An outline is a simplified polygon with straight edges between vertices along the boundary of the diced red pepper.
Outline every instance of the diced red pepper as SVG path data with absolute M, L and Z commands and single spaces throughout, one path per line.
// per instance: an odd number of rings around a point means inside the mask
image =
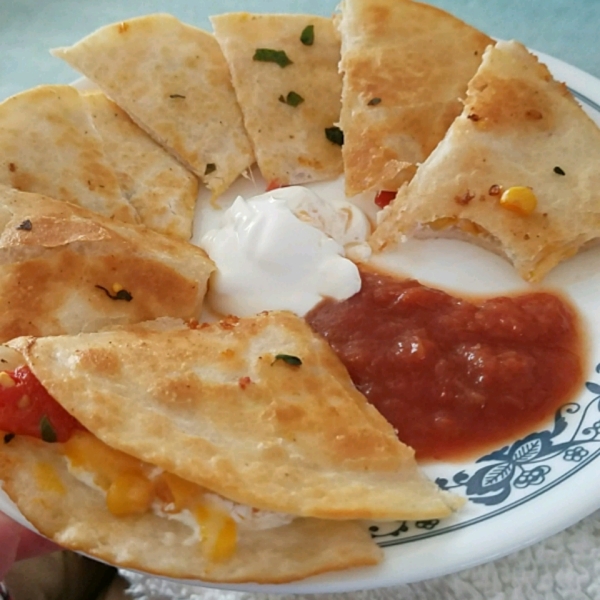
M 374 201 L 377 206 L 383 208 L 390 204 L 395 198 L 398 192 L 395 191 L 381 191 L 377 193 Z
M 86 429 L 60 405 L 47 391 L 27 366 L 23 366 L 6 373 L 15 384 L 0 385 L 0 430 L 18 435 L 26 435 L 42 439 L 42 420 L 47 433 L 49 424 L 51 430 L 56 436 L 56 441 L 61 442 L 67 441 L 75 430 Z

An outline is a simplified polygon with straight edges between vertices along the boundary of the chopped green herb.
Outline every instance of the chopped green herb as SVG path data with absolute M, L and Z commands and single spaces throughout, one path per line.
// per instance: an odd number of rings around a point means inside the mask
M 17 230 L 31 231 L 32 229 L 32 224 L 31 220 L 27 219 L 17 226 Z
M 5 444 L 7 444 L 15 438 L 15 434 L 13 433 L 6 433 L 3 439 Z
M 173 99 L 185 99 L 186 97 L 186 96 L 179 94 L 171 94 L 169 97 Z
M 258 48 L 260 49 L 256 49 L 253 59 L 254 61 L 267 62 L 272 62 L 278 64 L 282 69 L 289 65 L 293 63 L 288 57 L 284 50 L 277 50 L 262 48 Z
M 342 146 L 344 142 L 344 135 L 342 130 L 338 126 L 334 126 L 325 129 L 325 135 L 329 141 L 340 146 Z
M 313 45 L 314 41 L 314 25 L 311 24 L 305 27 L 301 33 L 300 40 L 304 45 L 309 46 Z
M 216 164 L 212 163 L 208 163 L 206 166 L 204 175 L 208 175 L 212 173 L 216 170 Z
M 277 354 L 274 361 L 273 361 L 272 365 L 279 360 L 280 360 L 291 366 L 302 366 L 302 360 L 296 356 L 284 354 Z
M 114 300 L 123 300 L 128 302 L 133 299 L 131 293 L 124 289 L 119 290 L 115 294 L 111 294 L 108 289 L 100 285 L 96 285 L 95 287 L 104 291 L 108 297 Z
M 564 176 L 567 174 L 565 172 L 561 167 L 557 166 L 555 167 L 554 168 L 554 173 L 555 173 L 559 175 Z
M 283 103 L 287 104 L 293 107 L 297 107 L 300 104 L 304 102 L 304 98 L 295 92 L 294 91 L 290 91 L 285 98 L 283 95 L 279 95 L 279 101 Z
M 43 415 L 40 421 L 40 427 L 41 437 L 44 442 L 53 443 L 57 442 L 57 435 L 47 416 Z
M 368 106 L 375 106 L 381 103 L 381 98 L 377 97 L 373 97 L 368 103 L 367 102 Z

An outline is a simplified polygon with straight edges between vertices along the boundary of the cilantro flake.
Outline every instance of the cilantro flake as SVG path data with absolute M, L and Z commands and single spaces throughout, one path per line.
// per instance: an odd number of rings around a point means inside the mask
M 312 46 L 314 42 L 314 25 L 311 24 L 306 26 L 301 33 L 300 40 L 302 44 L 308 46 Z
M 122 289 L 113 294 L 106 288 L 97 284 L 95 287 L 105 292 L 106 295 L 113 300 L 123 300 L 129 302 L 134 298 L 131 293 L 124 289 Z
M 273 62 L 283 68 L 293 63 L 284 51 L 264 48 L 257 48 L 253 57 L 253 61 L 266 62 Z
M 342 146 L 344 142 L 344 135 L 342 130 L 338 126 L 334 126 L 325 129 L 325 134 L 328 140 L 333 143 L 337 145 Z
M 44 442 L 54 443 L 58 440 L 57 435 L 49 419 L 46 415 L 43 415 L 40 421 L 40 429 L 41 437 Z
M 276 362 L 280 360 L 291 366 L 297 367 L 302 365 L 302 360 L 298 357 L 292 355 L 284 354 L 277 354 L 274 360 L 271 364 L 273 365 Z
M 279 101 L 290 106 L 295 107 L 304 102 L 304 98 L 295 92 L 291 90 L 285 97 L 282 95 L 279 96 Z

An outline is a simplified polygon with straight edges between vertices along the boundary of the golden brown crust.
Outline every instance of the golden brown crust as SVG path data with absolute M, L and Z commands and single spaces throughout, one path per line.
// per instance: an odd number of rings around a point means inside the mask
M 142 224 L 155 231 L 185 240 L 189 240 L 191 236 L 194 211 L 198 190 L 198 179 L 156 143 L 140 128 L 131 120 L 127 114 L 101 92 L 92 92 L 84 94 L 84 100 L 101 137 L 106 156 L 116 173 L 122 192 L 137 212 Z
M 10 345 L 22 352 L 28 365 L 53 397 L 105 443 L 241 503 L 261 508 L 305 516 L 338 519 L 412 519 L 445 517 L 461 503 L 459 499 L 441 491 L 420 473 L 411 450 L 398 441 L 392 428 L 353 386 L 348 374 L 327 343 L 294 314 L 283 312 L 201 326 L 197 331 L 179 327 L 164 330 L 142 326 L 90 335 L 16 340 Z M 300 357 L 303 365 L 295 367 L 274 358 L 278 353 Z
M 100 217 L 78 207 L 38 195 L 21 192 L 0 186 L 0 293 L 4 307 L 0 315 L 0 340 L 5 341 L 20 335 L 51 335 L 97 330 L 105 326 L 137 322 L 162 316 L 190 318 L 199 316 L 208 278 L 214 266 L 201 249 L 160 235 L 140 226 L 133 226 Z M 111 299 L 98 285 L 114 295 L 113 284 L 119 284 L 133 296 L 131 302 Z
M 59 85 L 48 85 L 35 88 L 11 97 L 0 104 L 0 183 L 22 191 L 38 193 L 81 206 L 104 216 L 132 223 L 140 221 L 138 215 L 122 194 L 116 175 L 104 152 L 101 140 L 90 118 L 77 90 L 69 86 Z
M 471 82 L 462 115 L 456 119 L 444 139 L 418 171 L 411 183 L 400 191 L 396 199 L 384 213 L 371 241 L 376 249 L 395 242 L 401 234 L 418 233 L 418 227 L 444 219 L 455 226 L 435 231 L 442 236 L 461 226 L 470 240 L 491 248 L 509 258 L 523 278 L 532 281 L 540 281 L 549 270 L 578 251 L 585 243 L 600 236 L 600 171 L 595 167 L 600 161 L 600 130 L 576 103 L 564 85 L 553 80 L 547 69 L 518 42 L 500 42 L 487 50 L 481 67 Z M 526 217 L 500 207 L 499 200 L 501 192 L 515 186 L 531 187 L 537 199 L 537 209 Z M 476 235 L 470 235 L 470 223 L 479 228 Z M 565 175 L 556 172 L 555 167 L 561 168 Z
M 345 137 L 343 151 L 347 195 L 352 196 L 365 190 L 395 190 L 412 176 L 415 163 L 421 162 L 431 153 L 461 109 L 460 99 L 465 95 L 467 84 L 477 69 L 484 50 L 493 40 L 449 14 L 434 7 L 407 0 L 343 0 L 339 27 L 342 39 L 342 54 L 341 69 L 344 74 L 342 100 L 341 125 Z
M 180 522 L 160 517 L 152 513 L 129 517 L 115 517 L 107 509 L 103 495 L 70 475 L 64 456 L 60 452 L 60 444 L 47 444 L 25 437 L 18 437 L 0 448 L 0 477 L 4 482 L 4 488 L 28 520 L 42 533 L 66 548 L 87 553 L 96 558 L 124 567 L 143 570 L 158 575 L 218 582 L 284 583 L 328 571 L 378 564 L 383 554 L 371 539 L 366 527 L 355 522 L 336 522 L 301 518 L 277 529 L 257 530 L 239 529 L 236 553 L 229 559 L 217 562 L 207 559 L 200 543 L 189 543 L 193 531 Z M 39 465 L 43 465 L 43 477 L 39 476 Z
M 214 195 L 219 195 L 243 172 L 252 165 L 254 160 L 250 142 L 243 127 L 242 117 L 231 82 L 226 62 L 214 37 L 209 33 L 182 23 L 171 15 L 157 14 L 137 18 L 103 27 L 69 48 L 56 49 L 52 52 L 92 80 L 141 127 L 205 182 Z
M 261 15 L 245 13 L 232 13 L 211 17 L 215 33 L 229 64 L 236 93 L 244 115 L 244 122 L 253 143 L 260 171 L 267 181 L 282 185 L 297 184 L 335 178 L 342 173 L 341 148 L 327 139 L 324 131 L 338 122 L 340 113 L 341 77 L 338 72 L 340 46 L 331 19 L 309 15 Z M 274 63 L 254 61 L 253 56 L 258 48 L 283 50 L 293 63 L 283 68 Z M 286 97 L 292 90 L 305 100 L 294 108 L 280 101 L 280 96 Z M 314 44 L 305 46 L 300 39 L 303 30 L 311 24 L 314 29 Z

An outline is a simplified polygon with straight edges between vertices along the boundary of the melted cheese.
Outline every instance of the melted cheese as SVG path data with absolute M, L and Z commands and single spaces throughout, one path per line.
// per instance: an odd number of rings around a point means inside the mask
M 43 462 L 41 462 L 36 465 L 35 473 L 35 477 L 37 485 L 42 491 L 57 493 L 63 495 L 67 492 L 61 479 L 53 465 Z
M 202 487 L 123 453 L 108 446 L 88 432 L 78 431 L 62 446 L 70 473 L 83 483 L 105 494 L 108 511 L 119 517 L 140 514 L 151 511 L 162 517 L 177 520 L 193 530 L 193 534 L 188 543 L 202 543 L 202 551 L 211 561 L 222 561 L 230 557 L 236 550 L 238 524 L 245 528 L 263 529 L 285 525 L 294 518 L 289 515 L 281 515 L 237 504 L 210 492 Z M 46 490 L 55 483 L 47 472 L 44 476 Z

